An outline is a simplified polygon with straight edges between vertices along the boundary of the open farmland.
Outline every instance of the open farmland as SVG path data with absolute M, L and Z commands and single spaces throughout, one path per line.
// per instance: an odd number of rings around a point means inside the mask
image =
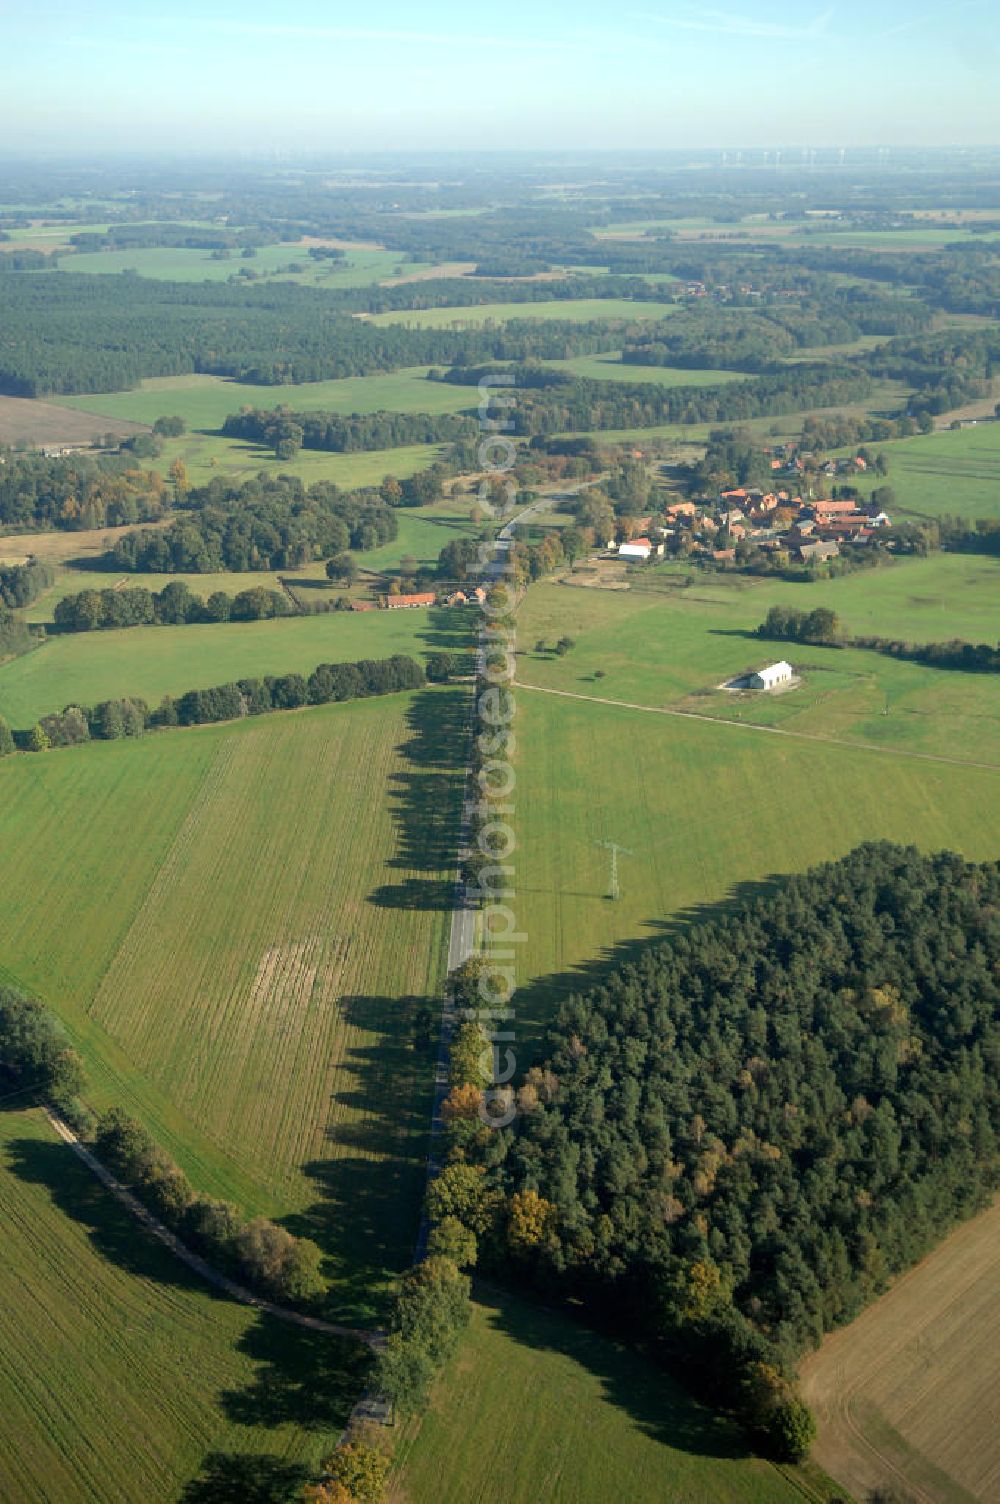
M 979 861 L 994 856 L 1000 844 L 1000 770 L 946 765 L 884 752 L 771 735 L 739 725 L 688 720 L 519 689 L 518 693 L 518 889 L 528 937 L 519 958 L 518 1038 L 535 1040 L 562 990 L 586 984 L 626 958 L 635 943 L 654 939 L 703 906 L 726 899 L 743 885 L 841 856 L 861 841 L 884 837 L 928 849 L 951 848 Z M 608 901 L 608 853 L 597 844 L 610 838 L 634 853 L 621 859 L 621 900 Z M 583 693 L 602 694 L 609 690 L 582 686 Z
M 412 263 L 402 253 L 365 247 L 351 247 L 343 262 L 309 258 L 307 241 L 296 241 L 257 247 L 254 256 L 246 258 L 235 248 L 227 258 L 215 258 L 211 250 L 181 247 L 147 247 L 64 254 L 59 257 L 59 270 L 77 273 L 117 275 L 132 271 L 143 277 L 182 283 L 189 282 L 240 280 L 243 269 L 261 280 L 280 279 L 336 289 L 368 286 L 402 273 L 423 269 L 424 263 Z
M 164 441 L 163 454 L 155 465 L 165 474 L 175 460 L 183 461 L 192 484 L 204 484 L 217 475 L 249 477 L 277 464 L 271 447 L 223 436 L 219 430 L 225 418 L 245 406 L 268 408 L 284 405 L 303 410 L 326 410 L 342 413 L 367 413 L 383 410 L 404 412 L 456 412 L 474 405 L 468 388 L 425 381 L 426 366 L 385 375 L 282 386 L 256 386 L 211 376 L 197 375 L 148 379 L 133 391 L 59 399 L 59 406 L 88 416 L 99 429 L 110 418 L 151 425 L 160 416 L 182 416 L 189 429 L 184 435 Z M 280 473 L 298 475 L 307 483 L 329 480 L 344 488 L 378 485 L 388 473 L 403 479 L 442 456 L 444 446 L 428 444 L 346 453 L 300 450 L 293 460 L 281 462 Z
M 661 232 L 671 233 L 680 241 L 711 241 L 736 239 L 747 242 L 771 242 L 782 245 L 816 246 L 895 251 L 926 251 L 953 244 L 976 243 L 992 237 L 992 232 L 975 232 L 961 223 L 947 228 L 928 225 L 881 229 L 863 229 L 848 226 L 840 222 L 826 223 L 819 217 L 776 223 L 761 215 L 750 214 L 727 219 L 696 217 L 638 219 L 614 223 L 592 232 L 598 241 L 603 239 L 640 241 L 655 238 Z
M 0 395 L 0 446 L 40 446 L 90 445 L 93 440 L 110 432 L 123 438 L 144 430 L 142 420 L 100 417 L 87 412 L 74 412 L 57 404 L 25 398 Z
M 257 622 L 138 628 L 54 636 L 34 651 L 0 666 L 0 713 L 14 725 L 30 725 L 39 716 L 71 702 L 91 704 L 105 698 L 133 694 L 155 704 L 164 696 L 249 676 L 309 671 L 320 662 L 340 662 L 407 652 L 421 658 L 436 646 L 462 644 L 467 620 L 459 611 L 417 611 L 353 613 L 341 612 Z M 246 588 L 256 577 L 228 576 L 229 588 Z
M 307 485 L 321 481 L 331 482 L 344 490 L 379 485 L 388 474 L 402 479 L 428 467 L 445 454 L 446 445 L 424 444 L 377 450 L 340 453 L 301 449 L 294 458 L 281 464 L 280 473 L 296 475 Z M 263 470 L 275 468 L 275 453 L 269 447 L 216 434 L 189 433 L 179 438 L 165 441 L 164 452 L 155 465 L 164 475 L 177 458 L 184 463 L 190 485 L 203 485 L 219 475 L 239 480 L 255 476 Z
M 695 1403 L 674 1381 L 631 1352 L 561 1316 L 500 1292 L 479 1291 L 468 1338 L 437 1388 L 435 1399 L 418 1432 L 411 1426 L 399 1449 L 399 1499 L 434 1500 L 444 1504 L 548 1504 L 603 1504 L 607 1500 L 683 1500 L 685 1504 L 796 1504 L 833 1499 L 834 1493 L 814 1468 L 783 1470 L 747 1455 L 734 1429 Z
M 194 594 L 205 598 L 219 590 L 231 595 L 259 586 L 280 591 L 284 582 L 306 603 L 331 602 L 346 592 L 328 580 L 323 562 L 275 572 L 183 574 L 95 572 L 94 557 L 107 551 L 117 536 L 135 529 L 128 527 L 117 529 L 96 529 L 81 533 L 54 532 L 41 534 L 0 536 L 0 561 L 23 562 L 31 552 L 54 567 L 55 582 L 23 612 L 30 623 L 51 623 L 56 603 L 67 595 L 88 589 L 142 587 L 157 592 L 172 581 L 184 580 Z M 372 550 L 352 552 L 361 568 L 388 574 L 398 570 L 403 558 L 415 558 L 420 566 L 435 567 L 440 550 L 457 536 L 476 536 L 481 529 L 470 520 L 474 497 L 454 497 L 417 509 L 399 509 L 397 538 Z
M 342 1306 L 366 1316 L 379 1304 L 387 1271 L 406 1265 L 423 1187 L 423 1150 L 432 1075 L 426 1054 L 414 1048 L 413 1009 L 436 996 L 442 977 L 459 786 L 453 749 L 466 715 L 465 692 L 455 688 L 360 702 L 51 753 L 42 760 L 17 758 L 0 768 L 0 842 L 17 880 L 0 894 L 5 971 L 56 1009 L 89 1063 L 95 1104 L 121 1103 L 145 1122 L 202 1189 L 268 1212 L 295 1212 L 328 1253 Z
M 873 1487 L 901 1483 L 923 1504 L 970 1504 L 1000 1497 L 1000 1429 L 985 1421 L 984 1402 L 991 1405 L 1000 1385 L 1000 1260 L 996 1251 L 1000 1229 L 1000 1203 L 957 1230 L 850 1325 L 828 1337 L 818 1352 L 807 1357 L 802 1370 L 804 1394 L 815 1410 L 820 1429 L 815 1455 L 838 1479 L 860 1496 Z
M 644 383 L 665 386 L 717 386 L 731 381 L 750 379 L 745 373 L 712 369 L 703 370 L 664 366 L 646 366 L 622 362 L 619 351 L 544 362 L 550 367 L 577 378 L 600 381 L 620 381 L 626 383 Z
M 476 398 L 468 388 L 425 380 L 429 367 L 413 367 L 384 375 L 366 376 L 280 386 L 261 386 L 204 374 L 145 379 L 134 391 L 60 398 L 58 406 L 80 411 L 151 425 L 158 416 L 173 415 L 183 417 L 189 428 L 206 431 L 219 428 L 226 417 L 244 406 L 271 408 L 282 405 L 301 411 L 329 411 L 342 414 L 371 413 L 378 411 L 444 413 L 474 407 Z
M 385 312 L 370 317 L 375 325 L 403 324 L 409 327 L 466 328 L 480 326 L 488 322 L 502 323 L 514 320 L 560 319 L 582 322 L 608 319 L 629 321 L 660 319 L 676 311 L 676 304 L 611 298 L 607 299 L 567 299 L 536 302 L 498 303 Z
M 874 633 L 918 642 L 941 641 L 958 636 L 977 642 L 1000 640 L 1000 563 L 988 558 L 938 555 L 809 585 L 741 576 L 718 576 L 666 566 L 625 576 L 634 586 L 626 591 L 544 584 L 530 590 L 519 616 L 518 677 L 522 682 L 583 695 L 676 709 L 719 719 L 744 721 L 811 735 L 999 764 L 1000 684 L 995 676 L 931 668 L 868 651 L 761 641 L 754 632 L 772 604 L 805 609 L 823 605 L 837 611 L 852 634 Z M 735 695 L 721 687 L 727 680 L 784 655 L 802 674 L 801 687 L 779 696 Z M 575 649 L 560 658 L 550 648 L 562 634 L 575 639 Z M 544 653 L 534 650 L 539 641 L 550 645 Z
M 158 1244 L 139 1236 L 129 1218 L 54 1134 L 38 1110 L 0 1114 L 0 1213 L 4 1230 L 4 1256 L 0 1264 L 0 1398 L 4 1443 L 0 1450 L 0 1498 L 48 1504 L 172 1504 L 189 1485 L 191 1500 L 220 1499 L 250 1471 L 295 1485 L 350 1409 L 361 1368 L 354 1347 L 323 1337 L 324 1393 L 312 1389 L 318 1353 L 315 1338 L 215 1296 Z M 261 1398 L 268 1387 L 297 1397 L 296 1417 L 267 1412 Z
M 897 497 L 894 510 L 920 516 L 938 517 L 948 515 L 971 519 L 1000 517 L 1000 421 L 984 421 L 971 427 L 891 441 L 877 446 L 886 456 L 890 466 L 887 482 L 870 475 L 855 482 L 860 490 L 866 491 L 879 484 L 889 484 Z

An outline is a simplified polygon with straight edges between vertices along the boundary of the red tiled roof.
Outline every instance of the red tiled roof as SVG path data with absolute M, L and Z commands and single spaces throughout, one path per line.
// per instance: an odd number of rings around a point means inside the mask
M 426 606 L 433 605 L 437 599 L 434 591 L 424 593 L 392 595 L 386 597 L 386 604 L 390 608 Z

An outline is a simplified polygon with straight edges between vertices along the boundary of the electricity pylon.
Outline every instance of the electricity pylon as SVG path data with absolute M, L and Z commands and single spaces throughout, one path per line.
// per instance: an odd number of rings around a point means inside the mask
M 618 855 L 630 856 L 635 854 L 632 851 L 612 841 L 605 840 L 596 842 L 595 844 L 610 851 L 611 855 L 609 898 L 617 901 L 620 897 L 620 888 L 618 874 Z

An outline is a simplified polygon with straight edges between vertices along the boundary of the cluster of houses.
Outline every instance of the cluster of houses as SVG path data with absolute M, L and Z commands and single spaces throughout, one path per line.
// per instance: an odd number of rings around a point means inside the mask
M 843 544 L 869 545 L 892 521 L 880 506 L 858 498 L 806 500 L 786 488 L 772 491 L 741 487 L 723 491 L 714 503 L 682 501 L 667 505 L 662 521 L 651 516 L 638 519 L 635 528 L 639 535 L 624 541 L 608 540 L 607 549 L 625 561 L 644 562 L 670 551 L 683 538 L 686 552 L 705 554 L 722 563 L 736 559 L 736 546 L 746 541 L 766 553 L 785 553 L 795 562 L 804 563 L 837 557 Z
M 795 442 L 777 444 L 763 451 L 769 457 L 771 472 L 784 473 L 793 476 L 802 474 L 811 467 L 806 463 L 814 458 L 810 452 L 801 450 Z M 867 473 L 870 467 L 867 459 L 862 454 L 843 458 L 830 458 L 818 467 L 819 473 L 829 477 L 846 476 L 855 476 Z
M 758 299 L 763 297 L 763 290 L 757 288 L 752 284 L 745 283 L 732 286 L 728 284 L 714 284 L 710 289 L 703 281 L 691 280 L 684 285 L 684 296 L 695 299 L 713 297 L 721 301 L 730 301 L 736 294 L 741 297 Z

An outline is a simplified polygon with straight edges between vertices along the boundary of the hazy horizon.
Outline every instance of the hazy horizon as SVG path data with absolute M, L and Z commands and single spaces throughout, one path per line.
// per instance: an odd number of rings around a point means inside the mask
M 591 0 L 572 6 L 560 0 L 541 10 L 514 0 L 502 17 L 479 15 L 448 0 L 431 0 L 420 12 L 391 0 L 366 25 L 356 10 L 304 0 L 292 22 L 278 21 L 261 0 L 210 0 L 208 7 L 184 0 L 161 12 L 130 13 L 102 4 L 40 0 L 31 13 L 0 2 L 7 84 L 0 108 L 5 156 L 65 153 L 361 153 L 446 150 L 699 150 L 728 148 L 994 145 L 1000 138 L 995 88 L 1000 58 L 991 23 L 991 0 L 961 0 L 950 8 L 914 11 L 908 0 L 820 0 L 806 10 L 791 0 L 744 0 L 737 11 L 636 0 L 611 17 Z

